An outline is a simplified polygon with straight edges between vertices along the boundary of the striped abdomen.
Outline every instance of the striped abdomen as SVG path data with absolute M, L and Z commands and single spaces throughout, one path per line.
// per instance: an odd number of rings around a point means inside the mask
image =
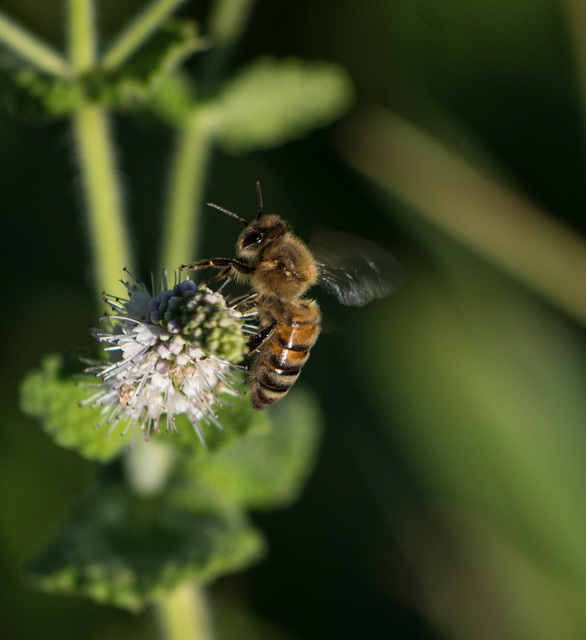
M 250 384 L 250 394 L 253 408 L 262 409 L 280 400 L 294 384 L 309 356 L 310 350 L 318 338 L 320 327 L 320 314 L 318 305 L 313 301 L 301 301 L 293 303 L 284 304 L 279 314 L 272 314 L 275 324 L 274 329 L 262 345 L 253 367 Z

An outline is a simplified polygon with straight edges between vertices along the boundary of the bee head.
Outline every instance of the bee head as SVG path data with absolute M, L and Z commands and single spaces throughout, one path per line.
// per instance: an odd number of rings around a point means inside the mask
M 285 235 L 288 232 L 286 223 L 277 215 L 269 215 L 257 219 L 248 225 L 241 234 L 236 245 L 236 250 L 239 256 L 244 259 L 251 260 L 258 256 L 261 251 L 269 244 L 275 240 Z

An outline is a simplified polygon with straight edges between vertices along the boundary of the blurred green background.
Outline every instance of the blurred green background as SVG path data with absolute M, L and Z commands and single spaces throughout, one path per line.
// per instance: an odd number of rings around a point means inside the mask
M 580 1 L 524 0 L 477 3 L 460 0 L 329 0 L 283 3 L 258 1 L 232 64 L 233 69 L 263 53 L 339 62 L 349 71 L 357 90 L 357 109 L 340 124 L 273 151 L 238 157 L 214 156 L 205 197 L 249 218 L 256 209 L 255 180 L 261 180 L 266 210 L 287 217 L 306 239 L 315 223 L 368 237 L 391 249 L 406 268 L 406 285 L 395 296 L 362 309 L 345 309 L 320 296 L 330 330 L 321 337 L 301 380 L 317 392 L 328 423 L 318 464 L 299 502 L 285 511 L 256 517 L 270 544 L 270 556 L 248 572 L 220 580 L 210 591 L 220 638 L 414 638 L 575 640 L 586 637 L 586 283 L 584 123 L 586 114 L 586 15 Z M 30 124 L 2 114 L 0 118 L 0 186 L 6 266 L 2 360 L 4 425 L 0 437 L 0 533 L 1 629 L 9 638 L 155 638 L 156 632 L 150 614 L 136 616 L 83 601 L 38 593 L 20 580 L 20 566 L 47 540 L 91 477 L 91 466 L 72 453 L 58 449 L 17 406 L 17 385 L 46 353 L 90 346 L 88 327 L 96 322 L 88 250 L 68 124 Z M 114 121 L 133 238 L 143 276 L 156 264 L 165 179 L 173 135 L 147 119 L 120 115 Z M 62 49 L 64 40 L 61 0 L 3 0 L 1 10 Z M 202 256 L 230 254 L 235 235 L 232 223 L 212 213 L 205 217 Z M 102 34 L 110 38 L 142 3 L 136 0 L 103 0 L 98 3 Z M 206 22 L 207 2 L 187 2 L 180 14 Z

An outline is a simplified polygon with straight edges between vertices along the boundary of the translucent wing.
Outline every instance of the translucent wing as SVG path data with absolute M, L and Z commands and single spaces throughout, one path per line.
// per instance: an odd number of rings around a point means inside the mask
M 334 294 L 342 304 L 349 306 L 362 306 L 375 299 L 385 297 L 402 286 L 404 279 L 403 269 L 393 256 L 384 248 L 364 239 L 349 234 L 320 230 L 315 235 L 310 246 L 320 269 L 320 284 L 329 293 Z

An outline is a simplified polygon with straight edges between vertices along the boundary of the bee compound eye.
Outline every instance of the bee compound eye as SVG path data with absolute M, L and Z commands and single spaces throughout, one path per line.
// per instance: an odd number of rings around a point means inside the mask
M 242 241 L 242 247 L 248 247 L 254 245 L 259 245 L 263 238 L 264 234 L 257 230 L 252 230 L 244 234 Z

